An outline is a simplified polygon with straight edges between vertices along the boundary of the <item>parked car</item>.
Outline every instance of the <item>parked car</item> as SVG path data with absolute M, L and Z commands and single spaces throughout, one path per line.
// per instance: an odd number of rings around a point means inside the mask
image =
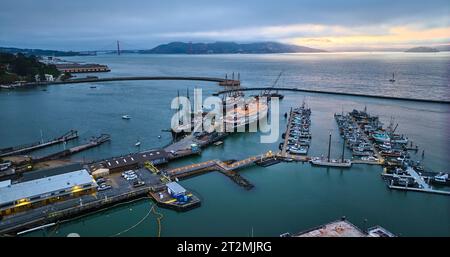
M 111 185 L 106 184 L 102 184 L 98 186 L 97 189 L 98 191 L 102 191 L 107 190 L 112 188 Z
M 132 175 L 125 177 L 126 181 L 127 179 L 128 181 L 133 180 L 138 178 L 137 175 Z
M 106 182 L 108 180 L 104 179 L 106 178 L 100 177 L 96 179 L 97 184 L 102 184 Z
M 145 185 L 145 182 L 141 180 L 137 180 L 133 182 L 133 187 L 139 187 Z

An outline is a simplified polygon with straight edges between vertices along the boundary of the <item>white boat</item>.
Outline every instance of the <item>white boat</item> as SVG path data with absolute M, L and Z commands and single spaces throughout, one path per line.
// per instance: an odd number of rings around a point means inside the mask
M 122 119 L 126 119 L 127 120 L 131 119 L 131 116 L 129 115 L 124 115 L 123 114 Z
M 138 140 L 135 144 L 136 147 L 139 147 L 141 144 L 140 140 L 139 142 Z
M 391 139 L 390 138 L 386 133 L 374 133 L 372 136 L 372 137 L 376 142 L 383 143 L 390 142 Z
M 436 182 L 445 183 L 449 180 L 449 174 L 445 173 L 447 174 L 440 175 L 436 175 L 434 178 L 434 179 Z
M 244 106 L 241 106 L 232 110 L 228 110 L 226 114 L 223 118 L 224 124 L 227 128 L 238 128 L 256 122 L 260 119 L 262 119 L 267 116 L 268 110 L 268 106 L 266 102 L 255 99 L 251 99 L 245 103 Z
M 298 147 L 300 148 L 294 147 L 289 147 L 288 150 L 290 153 L 299 154 L 307 154 L 308 150 L 308 147 Z
M 342 160 L 330 159 L 330 160 L 323 158 L 318 157 L 314 157 L 314 158 L 310 160 L 310 163 L 317 166 L 339 167 L 344 168 L 349 168 L 353 165 L 352 164 L 351 160 L 345 159 L 344 159 L 343 163 Z

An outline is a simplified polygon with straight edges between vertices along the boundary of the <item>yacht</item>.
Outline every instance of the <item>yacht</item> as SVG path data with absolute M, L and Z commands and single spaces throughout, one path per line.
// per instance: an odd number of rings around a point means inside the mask
M 129 115 L 124 115 L 123 114 L 122 119 L 126 119 L 127 120 L 131 119 L 131 116 Z

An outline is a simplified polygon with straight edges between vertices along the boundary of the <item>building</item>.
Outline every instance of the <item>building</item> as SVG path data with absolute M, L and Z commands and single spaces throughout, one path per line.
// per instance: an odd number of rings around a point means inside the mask
M 54 78 L 53 75 L 49 74 L 44 74 L 45 80 L 47 82 L 54 82 Z M 36 82 L 40 82 L 41 80 L 41 78 L 39 74 L 35 75 L 35 80 Z
M 395 237 L 395 235 L 387 230 L 379 226 L 377 226 L 370 228 L 366 231 L 361 230 L 356 226 L 344 218 L 340 218 L 342 219 L 335 221 L 316 227 L 307 230 L 293 235 L 287 233 L 280 235 L 283 237 L 289 236 L 298 237 Z
M 163 164 L 168 162 L 168 154 L 165 150 L 161 149 L 153 150 L 130 154 L 125 156 L 109 158 L 92 164 L 89 167 L 90 171 L 93 172 L 99 169 L 108 169 L 110 173 L 119 172 L 132 169 L 136 169 L 144 165 L 147 161 L 155 165 Z
M 175 198 L 180 196 L 184 196 L 186 193 L 186 188 L 185 190 L 182 186 L 175 182 L 171 182 L 166 184 L 168 193 L 173 197 Z
M 26 210 L 30 208 L 42 206 L 53 202 L 68 199 L 75 196 L 91 193 L 96 191 L 97 185 L 95 181 L 85 168 L 81 170 L 75 171 L 37 179 L 14 184 L 6 183 L 2 183 L 0 187 L 0 215 L 3 216 Z
M 108 66 L 107 65 L 93 64 L 85 64 L 71 63 L 69 64 L 65 63 L 63 64 L 56 64 L 56 68 L 60 71 L 64 73 L 66 72 L 71 73 L 79 73 L 98 72 L 109 72 L 110 70 Z

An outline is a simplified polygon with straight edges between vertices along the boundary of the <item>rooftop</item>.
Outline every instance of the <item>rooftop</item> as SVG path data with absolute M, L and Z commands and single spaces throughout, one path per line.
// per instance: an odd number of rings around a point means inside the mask
M 169 182 L 171 183 L 167 183 L 166 186 L 175 194 L 181 194 L 186 192 L 186 191 L 182 186 L 175 182 Z
M 300 232 L 300 233 L 293 236 L 297 237 L 366 237 L 366 234 L 354 225 L 346 220 L 338 220 L 340 221 L 335 221 L 312 229 L 304 232 Z
M 86 169 L 66 173 L 52 176 L 44 178 L 37 179 L 15 184 L 8 186 L 4 187 L 0 187 L 0 205 L 12 202 L 17 200 L 30 198 L 36 196 L 44 195 L 45 194 L 70 188 L 77 186 L 93 183 L 93 179 Z

